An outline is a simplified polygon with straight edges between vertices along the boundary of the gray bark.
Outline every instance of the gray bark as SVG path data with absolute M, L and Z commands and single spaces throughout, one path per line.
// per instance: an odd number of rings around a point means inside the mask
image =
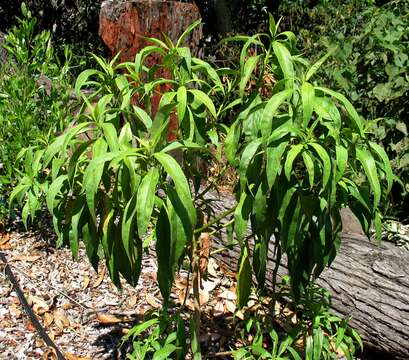
M 335 313 L 345 317 L 352 317 L 350 323 L 361 335 L 367 348 L 384 354 L 388 354 L 388 358 L 409 359 L 409 252 L 390 243 L 385 242 L 380 245 L 368 239 L 362 232 L 358 223 L 350 211 L 346 210 L 343 214 L 343 224 L 342 245 L 336 258 L 329 268 L 322 273 L 317 283 L 329 291 L 332 295 L 331 308 Z M 231 270 L 235 271 L 241 250 L 236 247 L 216 254 L 215 258 Z M 223 195 L 212 206 L 216 213 L 222 212 L 234 205 L 235 201 L 231 196 Z M 275 266 L 273 251 L 274 244 L 272 240 L 269 252 L 269 263 L 267 271 L 267 286 L 271 288 L 273 271 Z M 279 277 L 287 274 L 286 262 L 284 257 L 278 269 Z M 214 248 L 223 248 L 225 239 L 221 238 L 214 238 Z M 209 196 L 218 199 L 217 195 L 213 194 Z

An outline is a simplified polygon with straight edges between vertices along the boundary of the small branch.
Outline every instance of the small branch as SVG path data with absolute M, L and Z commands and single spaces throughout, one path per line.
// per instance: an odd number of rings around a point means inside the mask
M 233 219 L 227 222 L 228 223 L 223 224 L 211 232 L 210 231 L 209 235 L 213 235 L 218 232 L 222 229 L 225 228 L 234 223 L 235 220 Z
M 209 228 L 213 225 L 219 222 L 234 212 L 237 206 L 237 204 L 230 209 L 223 213 L 218 217 L 208 223 L 200 228 L 194 230 L 194 234 L 199 234 L 203 232 Z

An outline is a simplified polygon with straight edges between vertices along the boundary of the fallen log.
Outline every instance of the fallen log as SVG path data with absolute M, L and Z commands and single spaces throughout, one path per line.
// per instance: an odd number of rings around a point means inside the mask
M 321 286 L 328 290 L 332 294 L 331 307 L 335 313 L 344 317 L 352 317 L 350 324 L 361 334 L 367 350 L 381 354 L 387 354 L 387 359 L 409 359 L 409 252 L 390 243 L 385 242 L 381 244 L 371 241 L 363 234 L 357 221 L 348 209 L 343 214 L 343 223 L 342 244 L 339 252 L 333 263 L 321 275 L 317 282 Z M 241 249 L 234 247 L 213 255 L 216 259 L 229 269 L 235 272 Z M 217 213 L 221 213 L 234 206 L 235 200 L 229 195 L 218 196 L 213 194 L 209 196 L 213 199 L 212 208 Z M 267 287 L 272 287 L 272 279 L 275 266 L 273 250 L 275 242 L 271 241 L 267 273 Z M 283 257 L 278 270 L 278 275 L 282 277 L 287 274 L 286 261 Z M 223 237 L 213 239 L 213 247 L 222 249 L 225 245 Z

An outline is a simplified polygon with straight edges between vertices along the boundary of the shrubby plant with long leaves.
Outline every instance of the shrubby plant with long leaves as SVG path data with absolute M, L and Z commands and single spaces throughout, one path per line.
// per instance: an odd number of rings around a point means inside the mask
M 350 206 L 367 232 L 373 220 L 376 228 L 380 229 L 381 216 L 377 208 L 390 189 L 393 177 L 387 156 L 382 148 L 367 139 L 367 126 L 345 96 L 313 83 L 313 76 L 326 57 L 311 66 L 296 50 L 294 33 L 277 33 L 277 26 L 271 17 L 269 34 L 235 37 L 225 41 L 243 42 L 239 65 L 232 69 L 216 69 L 205 61 L 192 56 L 190 49 L 182 45 L 197 23 L 192 24 L 174 45 L 166 36 L 164 41 L 155 39 L 135 57 L 135 61 L 117 64 L 115 59 L 108 63 L 96 56 L 101 69 L 89 69 L 80 74 L 76 83 L 76 91 L 85 103 L 73 126 L 44 149 L 26 149 L 26 174 L 12 193 L 11 200 L 24 201 L 24 221 L 36 215 L 30 199 L 44 193 L 60 244 L 69 243 L 74 257 L 78 257 L 79 241 L 84 241 L 87 255 L 96 269 L 101 256 L 105 259 L 111 279 L 119 287 L 121 274 L 131 285 L 136 285 L 140 273 L 144 241 L 150 238 L 155 242 L 158 266 L 157 280 L 167 309 L 175 273 L 186 255 L 191 259 L 195 300 L 191 348 L 196 358 L 200 358 L 199 333 L 200 318 L 198 253 L 201 233 L 232 224 L 241 250 L 237 279 L 238 306 L 243 307 L 247 302 L 255 275 L 258 289 L 264 287 L 268 247 L 274 242 L 277 264 L 284 253 L 287 257 L 293 297 L 298 300 L 307 292 L 311 283 L 334 258 L 340 243 L 340 208 Z M 223 214 L 213 214 L 205 193 L 217 186 L 212 183 L 201 186 L 207 175 L 199 170 L 198 159 L 220 162 L 226 157 L 230 166 L 237 170 L 239 181 L 234 191 L 238 204 Z M 173 141 L 168 141 L 168 127 L 172 119 L 177 119 L 178 127 Z M 150 55 L 162 60 L 153 66 L 148 65 Z M 95 89 L 90 96 L 81 91 L 85 88 Z M 155 96 L 161 99 L 155 106 Z

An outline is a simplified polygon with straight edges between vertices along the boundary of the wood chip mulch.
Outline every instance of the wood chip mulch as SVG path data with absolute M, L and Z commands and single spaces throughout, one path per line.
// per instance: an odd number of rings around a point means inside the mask
M 98 274 L 92 267 L 86 257 L 84 249 L 80 249 L 79 261 L 74 261 L 68 248 L 57 249 L 42 237 L 31 233 L 15 232 L 10 234 L 0 234 L 0 251 L 5 254 L 10 267 L 31 307 L 50 337 L 64 354 L 67 360 L 104 359 L 124 359 L 127 353 L 120 348 L 122 338 L 133 325 L 142 320 L 147 311 L 161 308 L 161 297 L 156 278 L 157 266 L 153 251 L 146 254 L 143 261 L 141 277 L 136 289 L 123 282 L 123 290 L 118 290 L 110 281 L 104 266 L 101 264 Z M 219 352 L 228 351 L 233 344 L 231 327 L 227 326 L 225 319 L 231 318 L 236 309 L 235 281 L 234 274 L 222 271 L 212 258 L 208 263 L 208 278 L 202 282 L 201 301 L 203 305 L 203 324 L 202 345 L 208 352 Z M 0 359 L 54 359 L 55 355 L 44 343 L 28 319 L 13 288 L 4 271 L 4 264 L 0 263 Z M 187 271 L 181 270 L 176 279 L 172 297 L 175 303 L 182 303 L 185 299 L 187 279 Z M 194 306 L 189 294 L 186 301 L 187 311 Z

